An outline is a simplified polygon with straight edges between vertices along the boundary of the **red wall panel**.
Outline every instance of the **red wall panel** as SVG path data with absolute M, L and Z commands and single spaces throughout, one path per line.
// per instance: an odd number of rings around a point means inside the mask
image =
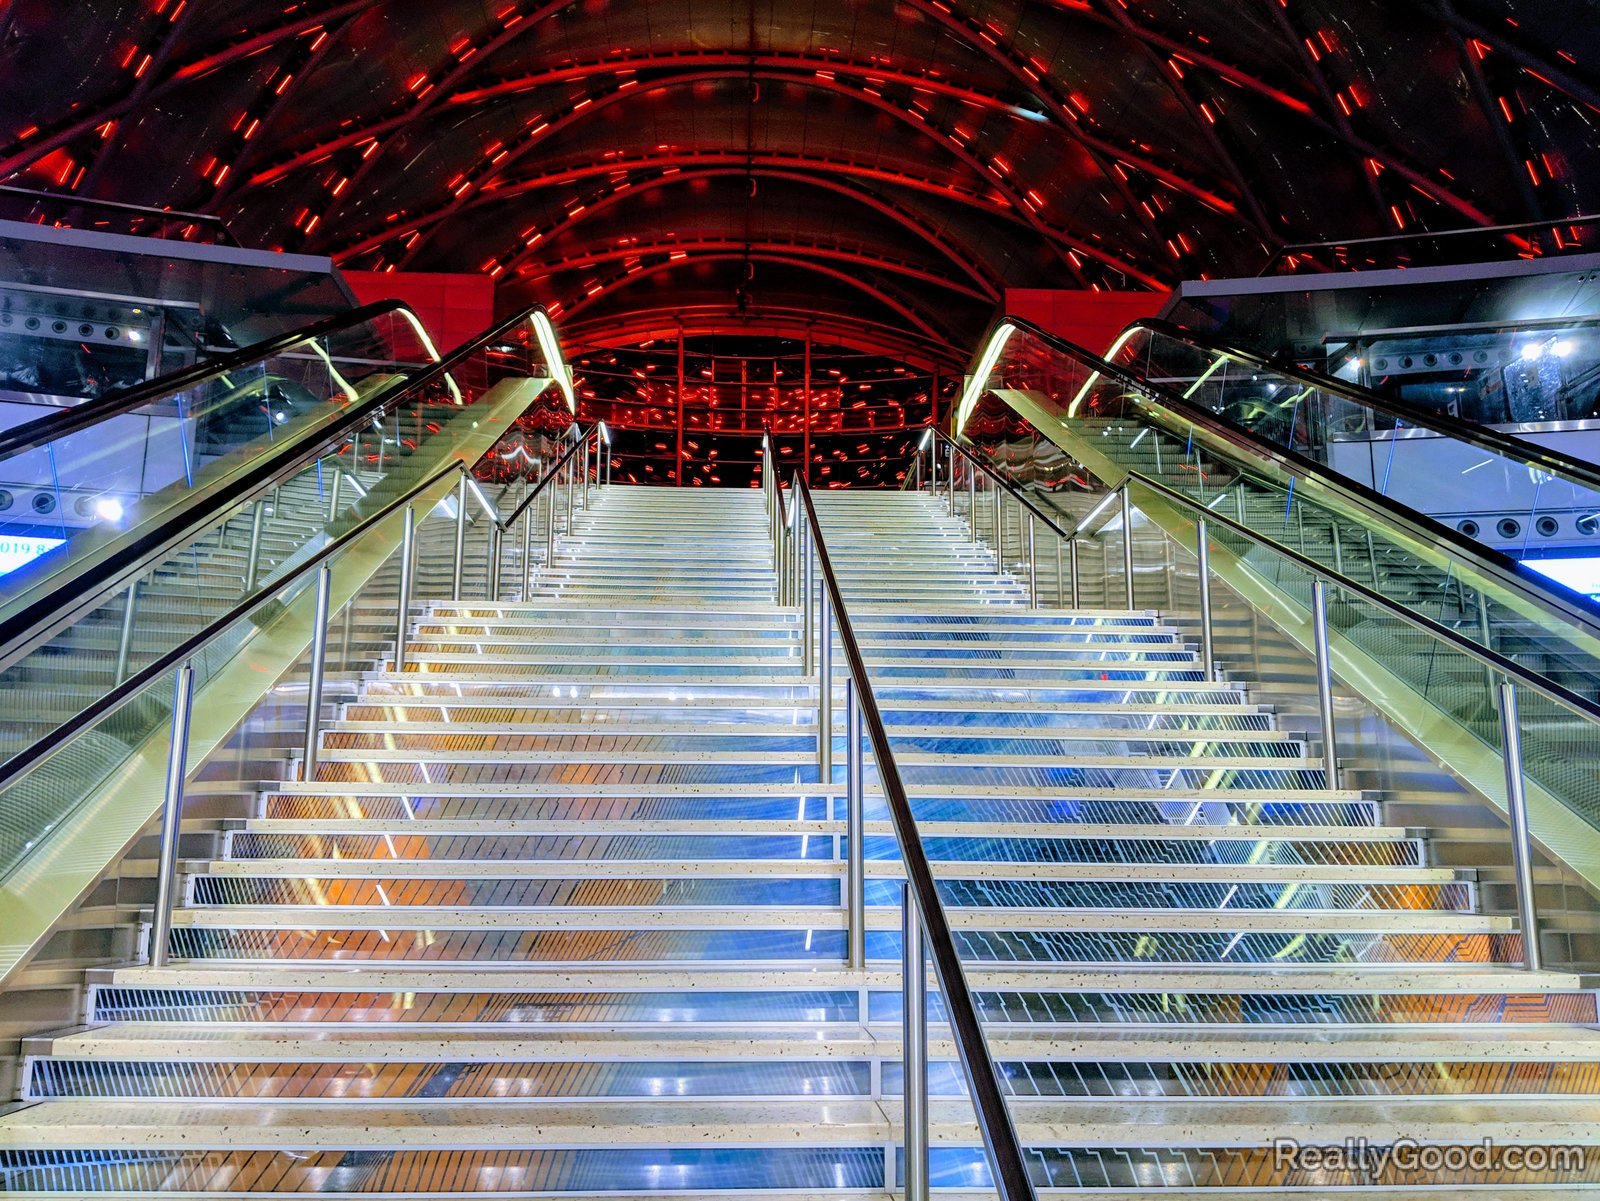
M 1029 321 L 1098 355 L 1104 354 L 1115 337 L 1128 323 L 1141 318 L 1155 316 L 1166 303 L 1166 294 L 1151 292 L 1108 292 L 1044 289 L 1007 289 L 1006 294 L 1006 313 Z
M 446 353 L 484 331 L 494 322 L 494 283 L 488 276 L 476 274 L 396 273 L 344 271 L 343 276 L 362 304 L 394 299 L 408 303 L 420 317 L 441 353 Z

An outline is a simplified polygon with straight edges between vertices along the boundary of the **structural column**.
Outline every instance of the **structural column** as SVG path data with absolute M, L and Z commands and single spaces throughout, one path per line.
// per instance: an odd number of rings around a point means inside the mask
M 675 486 L 683 487 L 684 467 L 685 396 L 685 341 L 684 328 L 680 323 L 678 330 L 676 437 L 676 456 L 674 468 Z

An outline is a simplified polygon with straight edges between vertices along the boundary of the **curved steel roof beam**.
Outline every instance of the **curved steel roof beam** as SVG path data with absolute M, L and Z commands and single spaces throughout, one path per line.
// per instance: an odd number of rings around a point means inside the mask
M 1311 123 L 1325 134 L 1345 143 L 1360 154 L 1380 163 L 1442 205 L 1450 208 L 1478 224 L 1495 224 L 1495 218 L 1405 160 L 1398 151 L 1376 145 L 1352 131 L 1347 135 L 1317 111 L 1312 104 L 1273 85 L 1251 72 L 1226 61 L 1209 51 L 1132 22 L 1124 32 L 1222 77 L 1270 100 Z M 1111 28 L 1121 28 L 1111 16 L 1064 0 L 1041 0 L 1056 11 L 1096 22 Z
M 774 168 L 804 175 L 816 171 L 818 179 L 830 174 L 884 184 L 934 196 L 1033 231 L 1010 206 L 950 183 L 878 166 L 792 152 L 747 154 L 741 151 L 700 151 L 655 151 L 627 159 L 619 158 L 584 164 L 485 188 L 462 210 L 468 212 L 511 201 L 526 193 L 600 176 L 611 177 L 630 171 L 697 171 L 711 165 L 737 164 L 741 172 L 747 164 L 754 168 Z M 371 252 L 392 239 L 437 224 L 442 218 L 442 210 L 416 217 L 398 218 L 389 226 L 335 252 L 335 258 L 343 262 Z
M 581 312 L 615 291 L 618 287 L 689 265 L 722 262 L 760 261 L 788 266 L 822 275 L 847 285 L 890 309 L 931 340 L 943 343 L 950 340 L 907 302 L 849 272 L 797 257 L 769 254 L 749 255 L 736 251 L 701 253 L 618 273 L 605 280 L 587 285 L 579 297 L 546 306 L 552 316 L 560 315 L 563 326 Z
M 141 93 L 137 85 L 120 99 L 77 116 L 52 132 L 40 132 L 22 144 L 14 143 L 0 151 L 0 179 L 9 176 L 110 121 L 118 120 L 140 105 L 149 103 L 175 87 L 214 70 L 262 52 L 283 41 L 320 28 L 343 17 L 373 9 L 373 0 L 343 0 L 312 13 L 304 14 L 261 33 L 234 43 L 223 49 L 190 61 L 161 78 Z
M 733 79 L 774 79 L 844 95 L 891 116 L 960 161 L 979 178 L 985 179 L 1035 232 L 1046 237 L 1084 288 L 1089 285 L 1078 264 L 1070 259 L 1061 244 L 1151 288 L 1162 291 L 1170 283 L 1118 253 L 1101 248 L 1088 233 L 1078 234 L 1049 225 L 993 164 L 984 161 L 955 138 L 884 98 L 849 88 L 836 79 L 800 78 L 782 74 L 728 68 L 684 73 L 618 89 L 604 95 L 584 98 L 553 119 L 541 120 L 516 144 L 498 147 L 490 159 L 480 161 L 475 176 L 471 172 L 444 207 L 395 224 L 399 229 L 424 231 L 396 265 L 402 270 L 412 261 L 439 224 L 460 212 L 488 183 L 501 176 L 554 135 L 577 125 L 626 98 L 699 82 Z
M 1088 129 L 1064 98 L 1049 86 L 1044 73 L 1033 68 L 1023 55 L 1004 45 L 976 22 L 960 13 L 946 0 L 902 0 L 938 24 L 958 34 L 1029 91 L 1060 128 L 1081 145 L 1137 218 L 1159 242 L 1165 242 L 1168 238 L 1112 163 L 1119 163 L 1138 170 L 1222 214 L 1236 218 L 1240 215 L 1238 202 L 1131 147 L 1123 147 Z M 1270 228 L 1262 227 L 1257 231 L 1270 240 L 1277 240 Z
M 538 257 L 534 248 L 644 192 L 705 179 L 726 177 L 776 179 L 832 192 L 881 214 L 935 249 L 969 278 L 981 292 L 980 298 L 998 303 L 1005 288 L 999 277 L 985 271 L 979 261 L 959 250 L 937 230 L 900 205 L 895 205 L 861 188 L 816 174 L 731 165 L 676 171 L 641 182 L 623 181 L 611 190 L 585 199 L 581 204 L 568 205 L 560 221 L 534 233 L 523 231 L 514 250 L 498 256 L 503 272 L 514 272 L 525 260 Z
M 600 76 L 632 76 L 642 70 L 726 67 L 744 72 L 752 62 L 769 69 L 802 72 L 843 71 L 937 92 L 980 108 L 1016 115 L 1019 108 L 1002 98 L 955 85 L 936 84 L 919 75 L 882 70 L 872 65 L 834 56 L 758 52 L 754 55 L 718 52 L 695 52 L 678 54 L 658 54 L 569 65 L 443 97 L 449 105 L 472 106 Z M 393 114 L 339 134 L 260 170 L 249 178 L 248 186 L 257 187 L 273 183 L 298 170 L 319 164 L 338 151 L 360 146 L 405 128 L 427 111 L 415 105 L 405 113 Z
M 518 260 L 506 266 L 505 271 L 513 271 L 527 259 L 535 259 L 543 274 L 551 275 L 660 254 L 696 254 L 723 250 L 737 252 L 746 251 L 768 255 L 790 255 L 796 252 L 902 276 L 907 279 L 944 288 L 968 297 L 980 303 L 992 303 L 996 297 L 911 263 L 852 249 L 826 239 L 784 240 L 766 238 L 748 239 L 724 236 L 662 241 L 630 245 L 551 260 L 540 259 L 532 250 L 525 250 Z M 542 275 L 529 272 L 536 280 Z
M 482 47 L 469 50 L 450 67 L 437 82 L 431 82 L 399 118 L 396 127 L 402 129 L 426 116 L 436 105 L 449 98 L 452 88 L 500 50 L 514 42 L 551 16 L 571 6 L 571 0 L 549 0 L 528 14 L 511 16 L 501 30 Z M 328 199 L 322 211 L 323 221 L 328 223 L 347 197 L 357 194 L 384 155 L 381 143 L 377 152 L 363 157 L 341 191 Z
M 1124 7 L 1112 0 L 1089 0 L 1100 5 L 1124 33 L 1133 35 L 1133 39 L 1169 92 L 1185 111 L 1231 179 L 1258 232 L 1266 239 L 1269 248 L 1283 244 L 1285 240 L 1281 231 L 1274 226 L 1258 199 L 1255 186 L 1247 177 L 1241 163 L 1222 139 L 1215 124 L 1208 119 L 1170 59 L 1164 59 L 1150 43 L 1137 36 L 1139 28 Z

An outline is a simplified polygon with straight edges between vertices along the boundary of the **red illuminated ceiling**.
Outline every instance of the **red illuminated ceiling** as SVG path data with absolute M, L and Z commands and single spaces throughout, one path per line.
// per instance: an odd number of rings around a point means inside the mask
M 1574 0 L 910 0 L 473 0 L 103 0 L 0 0 L 0 180 L 224 215 L 244 242 L 331 254 L 354 268 L 491 272 L 503 305 L 546 301 L 573 345 L 615 345 L 676 330 L 791 336 L 813 315 L 833 343 L 949 367 L 961 363 L 1006 287 L 1161 287 L 1191 276 L 1251 270 L 1285 242 L 1541 219 L 1581 212 L 1600 171 L 1596 12 Z

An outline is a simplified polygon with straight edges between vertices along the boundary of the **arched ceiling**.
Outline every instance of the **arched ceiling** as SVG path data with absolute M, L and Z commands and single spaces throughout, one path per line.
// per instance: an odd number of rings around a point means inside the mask
M 219 213 L 245 242 L 329 254 L 350 267 L 491 272 L 504 305 L 546 301 L 573 342 L 599 345 L 684 324 L 693 333 L 789 329 L 808 312 L 861 343 L 887 347 L 959 364 L 1007 287 L 1164 287 L 1186 277 L 1253 270 L 1283 243 L 1572 216 L 1600 189 L 1600 15 L 1593 0 L 648 0 L 100 0 L 0 0 L 0 179 L 109 199 Z

